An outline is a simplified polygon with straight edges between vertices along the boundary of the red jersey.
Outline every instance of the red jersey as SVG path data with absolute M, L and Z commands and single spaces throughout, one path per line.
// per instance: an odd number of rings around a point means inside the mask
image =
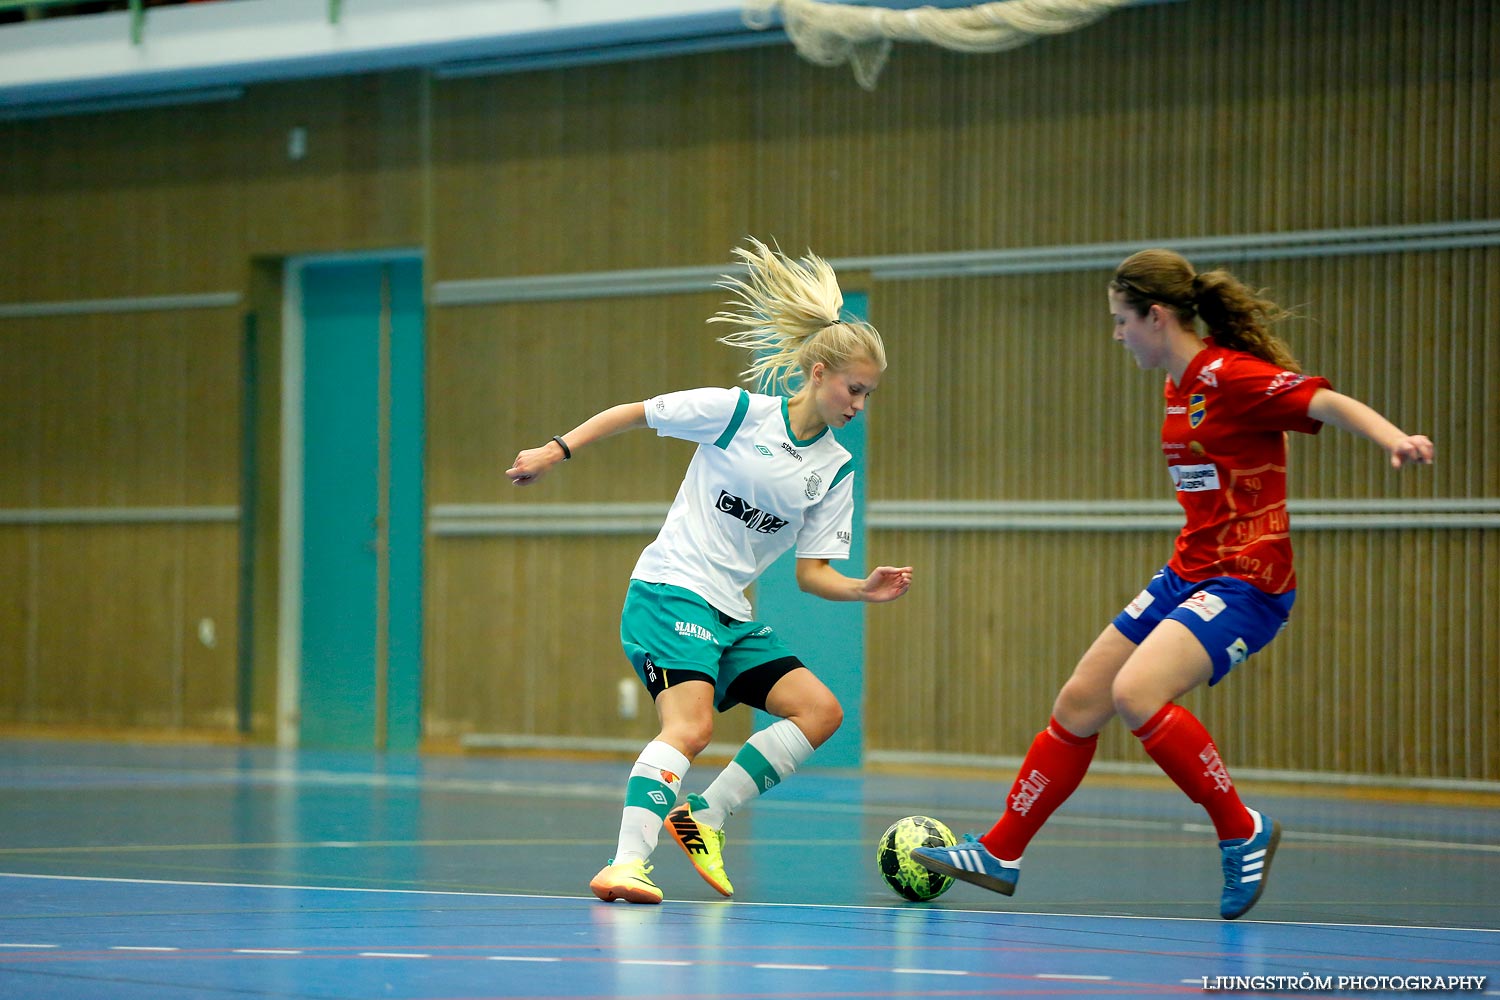
M 1186 519 L 1168 566 L 1190 583 L 1222 575 L 1241 579 L 1270 594 L 1281 594 L 1296 588 L 1286 502 L 1286 431 L 1316 434 L 1323 425 L 1306 414 L 1314 392 L 1331 384 L 1322 377 L 1297 374 L 1243 352 L 1220 347 L 1208 339 L 1206 348 L 1193 358 L 1178 385 L 1166 379 L 1162 446 Z

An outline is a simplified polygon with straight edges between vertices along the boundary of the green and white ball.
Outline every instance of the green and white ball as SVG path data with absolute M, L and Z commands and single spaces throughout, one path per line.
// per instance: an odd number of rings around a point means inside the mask
M 916 815 L 903 818 L 892 824 L 880 838 L 877 849 L 877 864 L 882 877 L 895 892 L 908 900 L 925 901 L 935 899 L 950 888 L 954 880 L 949 876 L 930 872 L 912 859 L 911 853 L 915 848 L 952 846 L 957 841 L 948 827 L 941 822 L 926 816 Z

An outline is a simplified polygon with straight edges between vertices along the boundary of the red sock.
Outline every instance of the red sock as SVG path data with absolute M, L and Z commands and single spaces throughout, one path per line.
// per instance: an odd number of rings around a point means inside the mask
M 1254 822 L 1238 795 L 1228 772 L 1208 732 L 1188 710 L 1169 702 L 1143 726 L 1134 732 L 1147 752 L 1169 777 L 1195 802 L 1203 806 L 1210 816 L 1220 840 L 1241 840 L 1252 836 Z
M 1098 736 L 1078 737 L 1065 729 L 1052 718 L 1047 726 L 1033 741 L 1008 796 L 1006 808 L 996 825 L 979 840 L 997 858 L 1008 861 L 1020 860 L 1028 843 L 1049 817 L 1076 789 L 1085 775 L 1097 746 Z

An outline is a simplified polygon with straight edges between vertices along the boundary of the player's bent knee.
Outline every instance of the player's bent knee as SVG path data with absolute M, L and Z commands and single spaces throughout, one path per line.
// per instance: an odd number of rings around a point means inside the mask
M 799 726 L 811 745 L 816 748 L 833 736 L 842 724 L 844 716 L 841 704 L 831 695 L 809 706 L 804 712 L 799 712 L 794 720 Z
M 1063 685 L 1054 703 L 1052 716 L 1072 733 L 1091 733 L 1101 728 L 1115 712 L 1115 704 L 1110 691 L 1099 686 L 1082 681 L 1075 676 Z
M 1146 690 L 1129 684 L 1116 684 L 1112 692 L 1114 711 L 1133 729 L 1142 725 L 1160 710 L 1167 702 L 1159 693 L 1153 690 Z
M 707 724 L 679 725 L 663 731 L 661 738 L 679 749 L 691 760 L 695 758 L 705 750 L 711 741 L 713 733 L 712 719 Z

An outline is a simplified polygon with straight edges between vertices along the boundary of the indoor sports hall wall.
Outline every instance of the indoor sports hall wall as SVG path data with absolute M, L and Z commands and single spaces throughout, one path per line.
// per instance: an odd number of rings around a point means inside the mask
M 236 724 L 244 312 L 268 308 L 267 269 L 287 255 L 402 247 L 422 250 L 429 283 L 424 731 L 435 744 L 495 733 L 560 744 L 585 737 L 637 742 L 655 727 L 617 713 L 619 599 L 646 531 L 640 511 L 669 502 L 689 452 L 646 433 L 607 442 L 535 490 L 514 491 L 502 475 L 513 455 L 609 404 L 676 387 L 731 381 L 741 364 L 703 323 L 721 296 L 662 289 L 660 269 L 720 266 L 747 232 L 844 260 L 845 286 L 866 291 L 893 364 L 870 410 L 871 560 L 915 563 L 918 583 L 904 602 L 868 611 L 866 747 L 874 759 L 967 763 L 1021 752 L 1077 655 L 1168 554 L 1172 527 L 1140 526 L 1169 496 L 1154 441 L 1159 385 L 1112 345 L 1103 288 L 1111 269 L 1089 246 L 1228 238 L 1194 263 L 1226 263 L 1307 315 L 1285 332 L 1306 367 L 1439 443 L 1439 465 L 1391 475 L 1372 446 L 1333 431 L 1293 444 L 1293 495 L 1320 512 L 1298 520 L 1301 590 L 1292 628 L 1273 648 L 1195 704 L 1242 769 L 1500 781 L 1500 532 L 1455 515 L 1464 502 L 1500 499 L 1500 406 L 1493 393 L 1500 253 L 1493 230 L 1463 246 L 1465 227 L 1500 219 L 1493 165 L 1500 156 L 1500 14 L 1479 0 L 1407 5 L 1361 0 L 1194 0 L 1127 9 L 1086 30 L 992 57 L 901 46 L 872 94 L 780 48 L 462 80 L 411 73 L 257 86 L 226 103 L 0 124 L 0 467 L 0 723 L 232 731 Z M 503 515 L 493 528 L 443 532 L 447 510 L 539 503 L 592 512 L 551 533 Z M 273 605 L 256 604 L 251 729 L 262 739 L 274 733 Z M 1047 248 L 1004 272 L 931 269 L 930 253 Z M 545 278 L 639 269 L 637 290 L 537 294 Z M 993 513 L 1004 502 L 1083 514 L 1050 529 Z M 256 581 L 274 584 L 274 505 L 260 517 Z M 991 504 L 970 526 L 917 527 L 914 513 Z M 1383 501 L 1385 528 L 1352 522 L 1336 503 Z M 1438 236 L 1383 246 L 1374 231 L 1431 224 Z M 258 482 L 273 482 L 273 424 L 257 440 Z M 1137 762 L 1134 743 L 1112 731 L 1100 755 Z M 1257 255 L 1244 252 L 1258 234 L 1309 234 Z M 308 128 L 308 158 L 287 161 L 286 131 Z M 508 290 L 460 301 L 461 282 Z M 718 735 L 732 741 L 750 720 L 741 712 Z M 920 261 L 923 274 L 884 266 L 897 258 Z

